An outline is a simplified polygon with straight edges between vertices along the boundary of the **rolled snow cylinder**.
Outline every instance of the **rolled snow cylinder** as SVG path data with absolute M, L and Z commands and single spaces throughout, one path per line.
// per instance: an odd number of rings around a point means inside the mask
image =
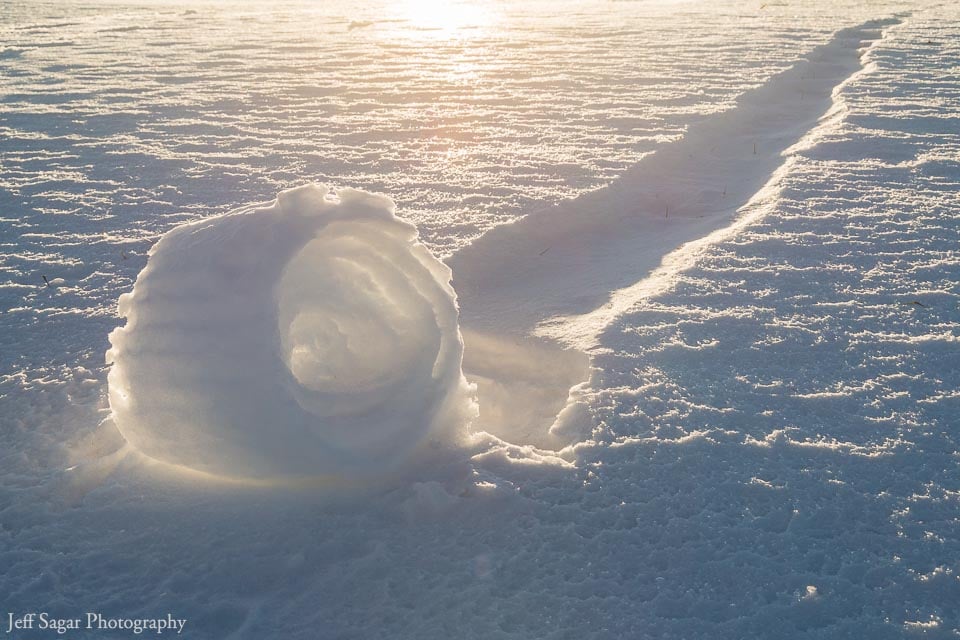
M 130 444 L 150 458 L 204 472 L 233 477 L 271 478 L 317 476 L 360 479 L 390 472 L 408 462 L 427 442 L 454 440 L 476 411 L 473 390 L 460 370 L 463 349 L 450 270 L 418 241 L 415 226 L 397 217 L 390 199 L 348 188 L 332 195 L 325 187 L 310 185 L 280 193 L 276 201 L 179 226 L 163 236 L 153 249 L 131 292 L 120 296 L 119 312 L 128 322 L 110 334 L 109 402 L 114 422 Z

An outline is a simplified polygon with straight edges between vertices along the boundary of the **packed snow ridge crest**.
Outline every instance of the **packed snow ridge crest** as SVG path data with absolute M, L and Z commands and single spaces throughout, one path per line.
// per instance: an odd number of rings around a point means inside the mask
M 256 478 L 321 477 L 358 480 L 399 469 L 429 445 L 455 443 L 476 411 L 474 393 L 461 372 L 462 342 L 450 270 L 418 242 L 416 227 L 396 216 L 392 200 L 349 188 L 333 194 L 324 187 L 312 185 L 282 192 L 273 203 L 242 209 L 172 229 L 154 247 L 131 292 L 120 297 L 119 312 L 128 322 L 111 333 L 109 395 L 113 421 L 132 447 L 157 460 L 223 476 Z

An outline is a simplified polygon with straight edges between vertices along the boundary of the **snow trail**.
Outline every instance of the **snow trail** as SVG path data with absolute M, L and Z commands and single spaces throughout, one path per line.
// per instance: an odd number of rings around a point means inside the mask
M 839 108 L 835 100 L 836 90 L 862 69 L 863 50 L 881 37 L 883 28 L 900 22 L 895 17 L 841 30 L 800 62 L 740 97 L 735 107 L 692 125 L 683 138 L 650 154 L 612 184 L 553 207 L 537 210 L 513 223 L 495 228 L 449 259 L 461 308 L 461 324 L 465 341 L 464 372 L 479 385 L 481 427 L 510 441 L 560 449 L 585 426 L 569 424 L 580 419 L 575 385 L 587 379 L 589 362 L 585 354 L 601 330 L 617 315 L 601 311 L 612 308 L 616 292 L 629 288 L 634 291 L 679 247 L 729 225 L 738 210 L 760 194 L 794 146 Z M 549 369 L 552 374 L 539 379 L 528 375 L 529 371 Z M 620 313 L 637 299 L 616 301 Z M 546 432 L 545 428 L 562 409 L 563 413 Z

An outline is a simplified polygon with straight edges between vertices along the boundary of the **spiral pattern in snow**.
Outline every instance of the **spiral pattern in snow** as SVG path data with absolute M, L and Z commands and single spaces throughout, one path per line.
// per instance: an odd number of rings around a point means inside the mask
M 111 332 L 109 392 L 112 417 L 130 444 L 152 458 L 202 471 L 237 477 L 337 476 L 355 479 L 380 474 L 406 463 L 427 441 L 450 441 L 476 412 L 473 392 L 461 372 L 462 342 L 450 270 L 418 242 L 415 226 L 396 217 L 392 200 L 356 190 L 339 190 L 334 196 L 324 187 L 310 185 L 281 193 L 271 205 L 248 208 L 174 228 L 155 245 L 131 293 L 120 296 L 119 311 L 128 324 Z

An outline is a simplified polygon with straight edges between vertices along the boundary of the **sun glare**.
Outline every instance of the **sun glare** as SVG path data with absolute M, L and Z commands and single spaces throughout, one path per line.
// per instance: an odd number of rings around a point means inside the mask
M 493 9 L 485 3 L 437 0 L 407 0 L 396 5 L 398 19 L 404 22 L 404 29 L 429 37 L 444 38 L 460 37 L 467 30 L 488 26 L 492 21 Z

